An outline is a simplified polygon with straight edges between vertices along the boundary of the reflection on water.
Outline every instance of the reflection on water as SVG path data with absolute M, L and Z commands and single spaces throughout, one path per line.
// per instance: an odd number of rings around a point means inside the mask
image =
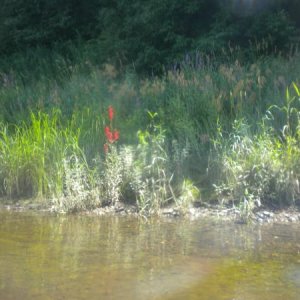
M 202 221 L 143 219 L 123 217 L 71 216 L 54 216 L 54 215 L 0 211 L 0 299 L 226 299 L 297 299 L 300 292 L 300 225 L 278 225 L 250 226 Z

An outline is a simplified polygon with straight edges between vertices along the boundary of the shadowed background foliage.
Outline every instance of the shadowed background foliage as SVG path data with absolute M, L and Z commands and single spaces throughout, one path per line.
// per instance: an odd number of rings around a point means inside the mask
M 295 0 L 289 1 L 284 0 L 244 1 L 193 0 L 189 1 L 179 0 L 152 0 L 148 1 L 140 0 L 120 0 L 116 1 L 106 0 L 92 0 L 88 1 L 76 0 L 59 1 L 55 0 L 30 0 L 26 1 L 18 0 L 11 1 L 1 0 L 0 23 L 0 51 L 1 57 L 17 53 L 31 51 L 35 48 L 55 49 L 70 59 L 74 59 L 75 52 L 70 50 L 70 45 L 85 45 L 84 52 L 93 48 L 93 63 L 102 63 L 106 61 L 116 64 L 120 67 L 130 66 L 141 72 L 161 72 L 164 66 L 173 64 L 175 60 L 181 59 L 183 53 L 199 50 L 209 52 L 216 51 L 220 53 L 223 48 L 227 48 L 230 41 L 231 46 L 238 45 L 245 49 L 249 48 L 249 43 L 257 43 L 263 40 L 268 41 L 267 51 L 280 50 L 285 49 L 296 35 L 296 27 L 299 23 L 299 2 Z

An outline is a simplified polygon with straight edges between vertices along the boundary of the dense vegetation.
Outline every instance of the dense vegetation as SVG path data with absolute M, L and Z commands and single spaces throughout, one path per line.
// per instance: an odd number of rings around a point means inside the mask
M 300 196 L 298 165 L 300 161 L 299 131 L 300 103 L 300 61 L 296 46 L 299 34 L 296 11 L 299 1 L 265 1 L 261 7 L 249 7 L 240 14 L 236 1 L 111 1 L 38 1 L 4 1 L 0 15 L 0 193 L 2 197 L 13 199 L 28 197 L 44 200 L 59 210 L 71 211 L 124 202 L 136 204 L 141 213 L 155 212 L 163 205 L 173 203 L 185 211 L 192 202 L 217 202 L 238 205 L 246 217 L 256 207 L 262 205 L 277 206 L 297 203 Z
M 7 55 L 29 51 L 37 47 L 41 50 L 50 48 L 58 50 L 70 59 L 74 59 L 74 55 L 68 46 L 75 44 L 83 46 L 84 51 L 92 50 L 93 55 L 88 55 L 94 64 L 109 61 L 122 67 L 129 65 L 140 72 L 161 72 L 164 66 L 173 65 L 176 60 L 180 60 L 183 54 L 198 50 L 206 52 L 213 52 L 219 55 L 229 45 L 242 47 L 248 56 L 252 54 L 248 51 L 249 45 L 265 41 L 266 47 L 259 50 L 259 54 L 268 53 L 285 49 L 296 36 L 296 28 L 300 25 L 298 20 L 299 0 L 289 0 L 240 1 L 232 0 L 223 1 L 215 0 L 193 0 L 189 1 L 179 0 L 152 0 L 148 1 L 136 0 L 120 0 L 116 1 L 106 0 L 91 0 L 87 2 L 80 0 L 67 0 L 63 1 L 51 0 L 30 0 L 25 2 L 20 0 L 10 1 L 2 0 L 0 16 L 0 55 Z

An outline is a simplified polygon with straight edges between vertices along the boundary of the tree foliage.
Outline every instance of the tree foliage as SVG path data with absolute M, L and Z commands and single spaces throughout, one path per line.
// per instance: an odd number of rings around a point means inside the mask
M 288 1 L 284 0 L 264 1 L 268 3 L 276 3 L 276 5 L 265 5 L 261 13 L 257 10 L 252 10 L 257 14 L 237 14 L 232 3 L 238 2 L 233 0 L 224 1 L 214 0 L 93 0 L 86 1 L 80 0 L 26 0 L 0 0 L 1 7 L 0 14 L 0 55 L 5 55 L 26 50 L 35 47 L 49 47 L 78 39 L 85 41 L 96 40 L 100 47 L 100 55 L 103 61 L 110 60 L 121 65 L 131 65 L 139 71 L 156 71 L 161 70 L 162 66 L 171 63 L 187 51 L 199 49 L 204 50 L 221 49 L 230 41 L 248 48 L 250 40 L 261 40 L 267 38 L 272 47 L 284 48 L 292 35 L 296 32 L 292 20 L 299 25 L 298 16 L 295 12 L 299 6 L 297 0 Z
M 159 69 L 162 63 L 167 63 L 169 58 L 174 59 L 175 55 L 181 54 L 186 50 L 192 48 L 194 40 L 208 31 L 217 7 L 217 1 L 192 0 L 190 1 L 157 0 L 147 1 L 136 1 L 124 0 L 122 1 L 107 1 L 100 13 L 99 18 L 102 30 L 101 37 L 105 44 L 105 49 L 110 53 L 115 53 L 117 58 L 128 63 L 134 63 L 134 66 L 138 69 L 145 66 L 155 70 Z

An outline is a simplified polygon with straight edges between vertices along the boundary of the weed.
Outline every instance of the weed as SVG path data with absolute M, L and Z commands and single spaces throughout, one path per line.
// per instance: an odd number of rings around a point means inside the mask
M 247 217 L 251 214 L 253 210 L 261 205 L 271 205 L 276 207 L 280 206 L 293 204 L 299 197 L 299 175 L 298 171 L 300 150 L 298 141 L 299 137 L 297 131 L 299 127 L 299 111 L 296 107 L 292 105 L 296 98 L 290 98 L 289 90 L 286 95 L 286 106 L 280 108 L 274 107 L 285 114 L 285 124 L 282 130 L 282 135 L 274 134 L 274 129 L 262 121 L 260 133 L 251 136 L 249 132 L 249 128 L 244 121 L 236 122 L 227 142 L 222 135 L 216 145 L 220 146 L 219 151 L 223 173 L 221 183 L 215 187 L 218 196 L 222 203 L 230 201 L 240 207 L 242 213 Z M 298 97 L 299 96 L 297 85 L 293 85 Z M 294 114 L 296 117 L 292 123 L 291 118 Z M 268 115 L 270 115 L 270 109 Z
M 52 197 L 52 201 L 55 210 L 62 212 L 71 212 L 85 210 L 93 208 L 100 205 L 101 203 L 99 198 L 100 194 L 97 186 L 93 185 L 93 181 L 91 177 L 92 173 L 83 158 L 75 155 L 73 155 L 63 160 L 63 194 Z

